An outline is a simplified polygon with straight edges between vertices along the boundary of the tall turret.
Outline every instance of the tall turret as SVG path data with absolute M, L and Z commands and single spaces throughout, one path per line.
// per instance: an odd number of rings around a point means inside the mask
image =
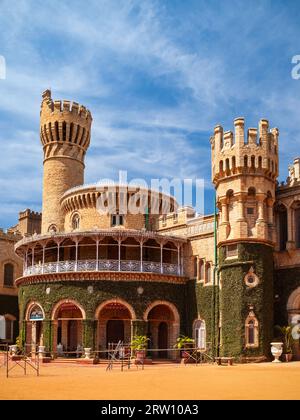
M 40 136 L 43 147 L 44 157 L 43 194 L 42 225 L 42 234 L 52 230 L 61 231 L 64 225 L 64 219 L 60 209 L 60 199 L 64 192 L 73 187 L 84 184 L 84 161 L 85 155 L 90 143 L 92 117 L 90 111 L 83 106 L 75 102 L 65 101 L 53 101 L 51 97 L 51 90 L 46 90 L 42 96 L 42 100 L 40 118 Z
M 234 122 L 235 130 L 223 132 L 222 126 L 216 126 L 211 140 L 212 158 L 212 180 L 215 186 L 219 211 L 218 236 L 219 270 L 222 287 L 220 302 L 222 324 L 221 333 L 221 356 L 241 356 L 248 359 L 269 355 L 269 345 L 273 332 L 273 250 L 275 239 L 275 231 L 273 221 L 273 207 L 275 199 L 275 189 L 278 172 L 278 129 L 269 130 L 268 120 L 260 119 L 259 128 L 249 128 L 245 139 L 244 118 L 237 118 Z
M 278 175 L 278 129 L 269 130 L 269 124 L 267 120 L 260 120 L 258 128 L 249 128 L 245 140 L 244 131 L 244 118 L 238 118 L 234 120 L 235 132 L 229 131 L 224 132 L 221 126 L 215 127 L 214 134 L 211 139 L 212 157 L 212 180 L 216 187 L 218 204 L 220 212 L 220 220 L 218 240 L 222 242 L 230 240 L 251 238 L 265 241 L 274 242 L 273 209 L 275 194 L 276 179 Z

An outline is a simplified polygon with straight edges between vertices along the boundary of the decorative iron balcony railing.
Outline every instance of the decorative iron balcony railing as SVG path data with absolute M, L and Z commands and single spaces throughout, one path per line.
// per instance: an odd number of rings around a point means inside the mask
M 43 264 L 39 264 L 27 267 L 24 271 L 23 276 L 71 272 L 99 272 L 103 271 L 122 272 L 135 272 L 154 273 L 172 275 L 183 275 L 180 265 L 176 264 L 153 262 L 146 261 L 126 260 L 79 260 L 77 261 L 68 261 L 52 262 Z

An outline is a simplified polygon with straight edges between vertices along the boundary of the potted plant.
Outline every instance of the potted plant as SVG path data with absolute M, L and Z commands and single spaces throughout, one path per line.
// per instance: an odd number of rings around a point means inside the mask
M 144 361 L 146 353 L 147 344 L 149 340 L 146 335 L 135 335 L 132 340 L 131 343 L 131 349 L 134 354 L 135 354 L 136 358 L 137 361 L 142 362 Z
M 192 348 L 194 344 L 194 340 L 191 338 L 190 337 L 181 335 L 177 338 L 176 343 L 174 347 L 180 350 L 181 350 L 181 357 L 184 359 L 188 359 L 190 355 L 190 354 L 187 350 Z
M 280 333 L 283 339 L 284 348 L 283 351 L 283 356 L 286 362 L 290 362 L 292 359 L 292 340 L 293 342 L 292 333 L 292 327 L 290 326 L 286 326 L 280 327 L 282 326 L 276 326 L 276 328 Z

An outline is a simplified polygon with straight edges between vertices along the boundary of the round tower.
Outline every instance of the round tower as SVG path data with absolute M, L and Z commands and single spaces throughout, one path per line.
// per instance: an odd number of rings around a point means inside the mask
M 43 194 L 42 221 L 42 233 L 46 233 L 50 231 L 62 231 L 64 224 L 64 217 L 60 208 L 60 198 L 70 188 L 84 184 L 84 161 L 85 155 L 90 143 L 92 117 L 90 111 L 83 106 L 75 102 L 65 101 L 53 101 L 51 97 L 51 90 L 46 90 L 42 96 L 42 100 L 40 118 L 40 136 L 43 147 L 44 157 Z
M 242 355 L 246 358 L 268 356 L 273 332 L 273 250 L 275 239 L 275 231 L 273 221 L 273 207 L 275 199 L 275 189 L 278 172 L 278 129 L 269 130 L 269 122 L 264 119 L 260 120 L 258 128 L 249 128 L 245 137 L 243 117 L 234 120 L 234 133 L 230 131 L 224 132 L 222 126 L 216 126 L 211 140 L 212 158 L 212 180 L 216 188 L 217 204 L 219 209 L 218 232 L 219 271 L 222 285 L 221 301 L 222 321 L 222 355 L 233 356 Z

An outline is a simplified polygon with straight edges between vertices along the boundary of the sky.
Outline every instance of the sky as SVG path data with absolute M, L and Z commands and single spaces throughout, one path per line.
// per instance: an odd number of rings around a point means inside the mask
M 300 105 L 300 80 L 292 79 L 292 57 L 300 53 L 300 9 L 297 0 L 250 1 L 178 0 L 89 0 L 83 1 L 42 0 L 0 0 L 0 54 L 6 61 L 6 79 L 0 78 L 0 226 L 6 228 L 17 223 L 18 212 L 26 208 L 41 211 L 42 183 L 42 149 L 39 138 L 39 117 L 41 93 L 51 87 L 53 98 L 75 100 L 91 110 L 93 117 L 91 145 L 86 158 L 85 183 L 91 183 L 103 178 L 117 179 L 119 170 L 128 170 L 128 178 L 205 178 L 205 212 L 213 212 L 214 191 L 210 179 L 210 140 L 215 125 L 220 124 L 227 130 L 233 129 L 233 119 L 243 115 L 246 127 L 256 127 L 260 118 L 268 118 L 271 127 L 278 127 L 280 131 L 280 181 L 286 179 L 288 166 L 299 153 L 300 137 L 298 132 Z

